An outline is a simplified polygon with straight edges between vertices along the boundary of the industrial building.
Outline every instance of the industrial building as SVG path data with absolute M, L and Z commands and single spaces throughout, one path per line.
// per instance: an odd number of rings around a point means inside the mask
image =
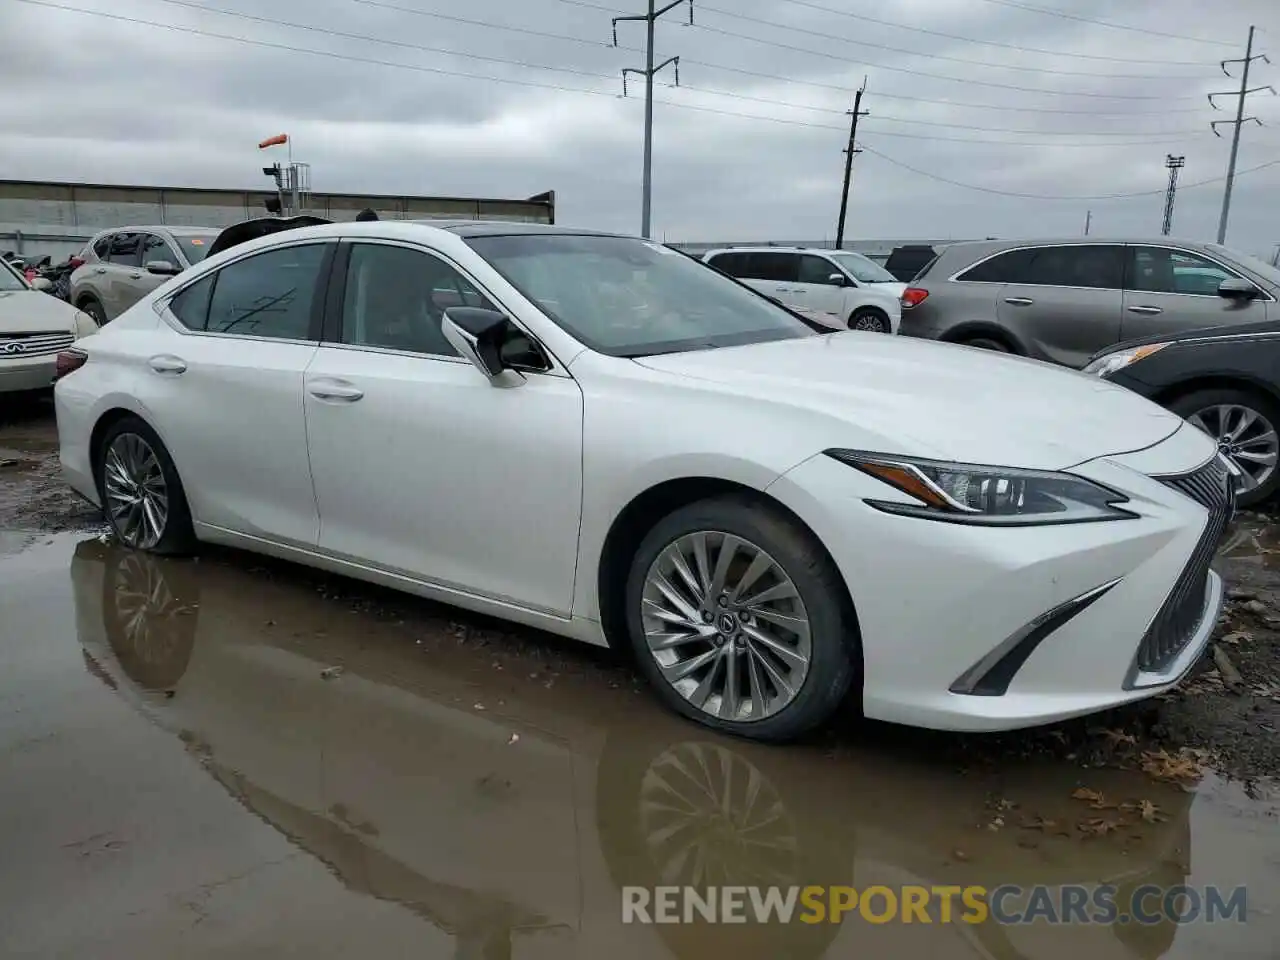
M 25 256 L 49 254 L 56 260 L 78 252 L 92 235 L 103 229 L 122 226 L 173 225 L 221 227 L 267 214 L 263 201 L 274 194 L 260 189 L 234 190 L 16 180 L 0 180 L 0 253 L 11 250 Z M 315 193 L 307 195 L 300 212 L 337 221 L 352 220 L 361 209 L 372 208 L 384 219 L 474 219 L 545 223 L 555 223 L 555 192 L 551 191 L 528 199 Z

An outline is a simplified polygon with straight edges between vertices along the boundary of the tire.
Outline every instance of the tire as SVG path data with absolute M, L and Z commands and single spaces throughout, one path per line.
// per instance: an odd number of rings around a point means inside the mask
M 132 415 L 121 418 L 108 427 L 93 454 L 93 459 L 100 498 L 109 523 L 122 545 L 162 555 L 178 555 L 190 552 L 196 544 L 189 508 L 180 478 L 170 455 L 155 431 L 141 419 Z M 130 510 L 119 506 L 118 492 L 124 495 L 141 494 L 151 508 Z
M 1002 341 L 991 337 L 974 337 L 956 341 L 961 345 L 969 346 L 974 348 L 1004 353 L 1013 353 L 1008 345 Z
M 848 325 L 850 330 L 859 330 L 867 332 L 891 333 L 891 326 L 887 315 L 875 308 L 869 307 L 863 307 L 855 310 L 849 318 Z
M 83 300 L 78 308 L 91 317 L 100 328 L 108 322 L 105 313 L 105 311 L 100 302 L 94 298 L 88 297 Z
M 1280 406 L 1266 396 L 1248 390 L 1229 388 L 1201 389 L 1177 398 L 1168 405 L 1170 409 L 1209 434 L 1219 443 L 1219 449 L 1247 475 L 1237 479 L 1237 502 L 1240 507 L 1246 508 L 1258 505 L 1272 498 L 1280 488 L 1280 443 L 1277 439 L 1280 428 Z M 1270 470 L 1264 473 L 1257 461 L 1237 456 L 1238 452 L 1271 456 Z M 1228 435 L 1244 418 L 1253 420 L 1232 442 Z
M 708 499 L 678 509 L 656 524 L 633 556 L 626 589 L 628 635 L 642 672 L 663 701 L 681 715 L 725 733 L 768 742 L 790 741 L 829 719 L 850 689 L 862 662 L 856 619 L 839 574 L 820 543 L 788 517 L 750 497 L 734 495 Z M 729 553 L 733 559 L 712 599 L 704 587 L 716 587 L 716 567 L 727 537 L 738 538 Z M 748 603 L 738 605 L 736 592 L 744 575 L 763 568 L 745 585 Z M 697 562 L 695 545 L 700 541 L 705 562 Z M 678 553 L 683 561 L 684 578 L 673 557 Z M 658 649 L 651 649 L 647 632 L 654 634 Z M 696 582 L 705 599 L 699 598 L 689 578 Z M 785 624 L 808 627 L 799 632 Z M 662 638 L 677 642 L 661 646 Z M 669 599 L 674 588 L 679 600 Z

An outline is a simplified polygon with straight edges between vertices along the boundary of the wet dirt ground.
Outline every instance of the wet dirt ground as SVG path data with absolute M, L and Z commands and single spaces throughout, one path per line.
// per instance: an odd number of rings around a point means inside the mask
M 1280 938 L 1277 638 L 1280 606 L 1280 538 L 1266 516 L 1242 517 L 1220 562 L 1235 595 L 1218 637 L 1227 660 L 1207 662 L 1182 689 L 1151 705 L 1044 730 L 983 737 L 929 734 L 844 718 L 807 743 L 770 749 L 712 735 L 664 713 L 624 663 L 609 654 L 302 568 L 223 550 L 169 562 L 121 550 L 104 535 L 99 516 L 68 493 L 57 476 L 55 429 L 47 403 L 0 407 L 0 957 L 168 957 L 715 958 L 943 957 L 1055 960 L 1088 952 L 1098 960 L 1167 957 L 1273 958 Z M 623 925 L 622 886 L 711 885 L 1091 884 L 1248 887 L 1247 923 L 1047 926 L 869 923 L 854 912 L 837 925 Z

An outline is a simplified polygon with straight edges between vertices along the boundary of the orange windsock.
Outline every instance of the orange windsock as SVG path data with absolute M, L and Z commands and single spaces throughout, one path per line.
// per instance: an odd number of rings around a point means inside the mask
M 258 146 L 261 149 L 277 145 L 282 145 L 288 143 L 288 134 L 280 134 L 261 141 Z

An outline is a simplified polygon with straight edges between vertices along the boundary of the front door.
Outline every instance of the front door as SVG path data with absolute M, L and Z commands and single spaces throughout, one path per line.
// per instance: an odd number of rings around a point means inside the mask
M 322 345 L 306 374 L 306 408 L 311 462 L 320 517 L 320 547 L 328 553 L 473 594 L 557 615 L 569 614 L 574 584 L 582 490 L 581 457 L 583 399 L 577 383 L 566 375 L 533 373 L 516 386 L 495 386 L 452 348 L 440 330 L 444 309 L 457 304 L 490 306 L 490 299 L 452 264 L 420 247 L 378 242 L 345 244 L 347 264 L 340 257 L 334 282 L 343 282 L 339 342 Z
M 1128 339 L 1159 335 L 1176 335 L 1188 330 L 1266 320 L 1267 306 L 1263 299 L 1241 300 L 1221 297 L 1217 291 L 1223 279 L 1246 279 L 1222 265 L 1195 253 L 1170 247 L 1134 245 L 1127 248 L 1129 253 L 1122 325 L 1123 338 Z
M 1014 281 L 1005 284 L 997 298 L 997 317 L 1001 325 L 1012 330 L 1033 357 L 1077 368 L 1083 367 L 1096 352 L 1121 340 L 1123 248 L 1120 244 L 1079 244 L 1030 248 L 1018 251 L 1011 263 Z
M 826 316 L 844 326 L 849 319 L 844 310 L 847 288 L 854 283 L 846 278 L 842 270 L 823 257 L 810 254 L 799 255 L 798 281 L 793 285 L 799 299 L 806 309 Z M 839 276 L 840 280 L 832 280 L 832 276 Z
M 158 332 L 166 338 L 146 361 L 138 393 L 185 481 L 187 495 L 195 520 L 230 531 L 312 549 L 318 538 L 318 519 L 308 457 L 303 404 L 303 373 L 318 348 L 320 292 L 327 277 L 326 260 L 336 244 L 311 242 L 269 250 L 235 261 L 187 286 L 166 304 L 167 318 L 185 333 L 163 324 Z

